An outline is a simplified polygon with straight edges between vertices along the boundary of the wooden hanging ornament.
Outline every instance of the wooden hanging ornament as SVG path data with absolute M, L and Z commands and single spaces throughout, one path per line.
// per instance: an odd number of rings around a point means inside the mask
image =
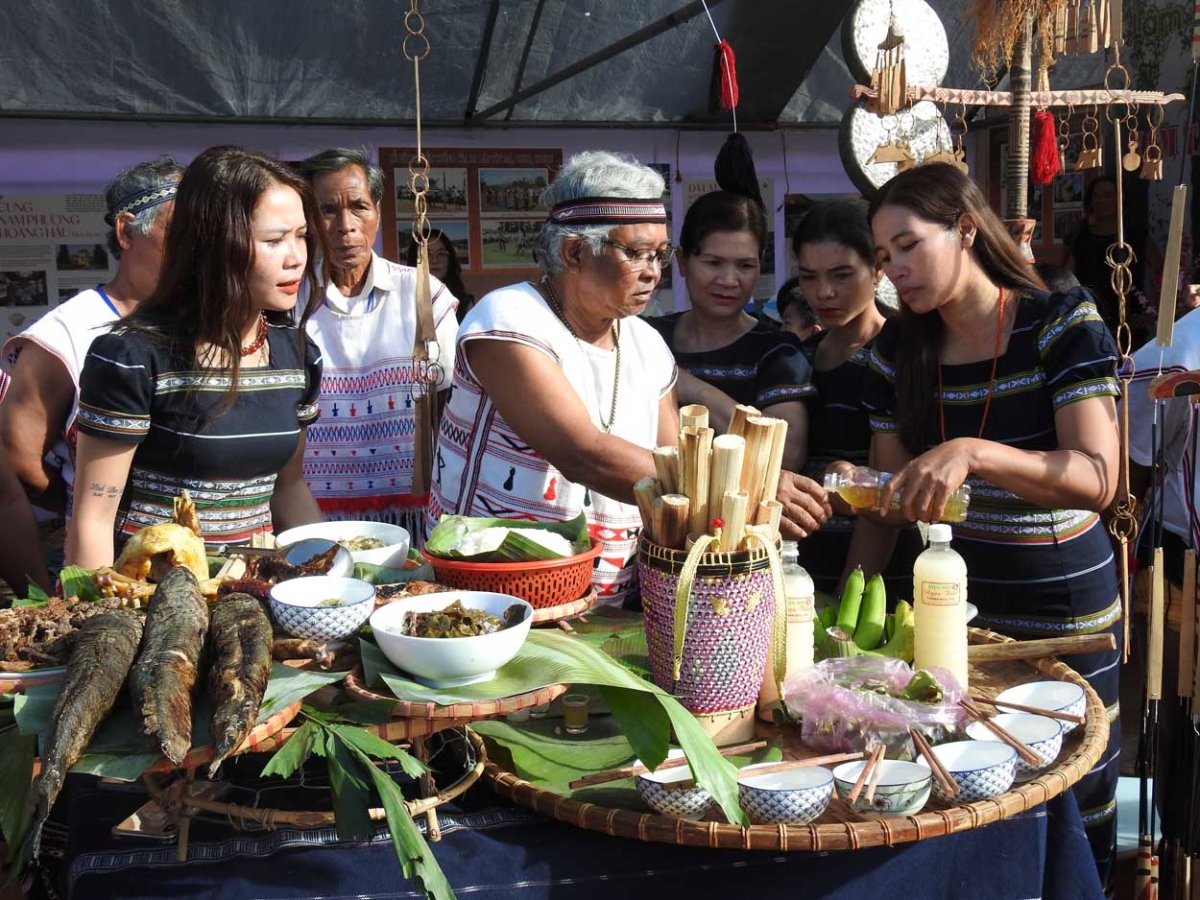
M 875 68 L 871 78 L 871 87 L 878 91 L 877 110 L 880 115 L 893 114 L 907 105 L 907 86 L 904 53 L 904 36 L 897 31 L 895 20 L 893 15 L 884 39 L 878 46 Z
M 1097 114 L 1097 109 L 1094 105 L 1082 121 L 1082 149 L 1074 167 L 1079 171 L 1103 167 L 1103 149 L 1098 137 L 1099 127 L 1099 120 Z
M 1142 155 L 1142 164 L 1139 174 L 1140 179 L 1159 181 L 1163 178 L 1162 151 L 1157 140 L 1158 129 L 1163 120 L 1164 114 L 1162 107 L 1153 107 L 1149 114 L 1149 134 L 1147 144 Z

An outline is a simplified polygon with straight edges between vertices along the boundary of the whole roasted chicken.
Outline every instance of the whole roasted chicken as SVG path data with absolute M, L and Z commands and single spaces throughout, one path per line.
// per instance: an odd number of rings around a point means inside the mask
M 144 582 L 158 582 L 171 568 L 179 566 L 189 569 L 200 582 L 209 578 L 205 544 L 201 534 L 195 506 L 186 489 L 180 497 L 175 498 L 173 506 L 173 521 L 143 528 L 129 538 L 113 567 L 119 574 Z

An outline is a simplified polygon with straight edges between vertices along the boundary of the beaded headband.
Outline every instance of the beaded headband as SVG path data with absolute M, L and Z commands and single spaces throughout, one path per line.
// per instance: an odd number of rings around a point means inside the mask
M 594 197 L 574 199 L 557 205 L 550 211 L 549 219 L 551 223 L 565 225 L 615 225 L 648 223 L 653 224 L 666 223 L 667 215 L 664 203 L 658 199 L 601 198 Z
M 136 215 L 143 211 L 173 199 L 178 191 L 179 181 L 142 191 L 124 200 L 114 212 L 105 216 L 105 220 L 110 226 L 114 224 L 116 218 L 125 213 Z

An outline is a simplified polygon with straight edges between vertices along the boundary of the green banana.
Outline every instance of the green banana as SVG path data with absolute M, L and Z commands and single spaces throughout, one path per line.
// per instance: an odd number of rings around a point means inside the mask
M 833 626 L 826 628 L 820 628 L 816 630 L 814 635 L 816 656 L 821 659 L 858 656 L 862 654 L 849 633 L 837 626 Z
M 853 636 L 855 644 L 862 650 L 873 650 L 878 646 L 883 635 L 886 612 L 886 591 L 882 577 L 877 573 L 867 582 L 857 624 Z
M 895 630 L 895 618 L 894 614 L 887 614 L 885 618 L 884 633 L 884 638 L 885 642 L 890 641 L 894 634 Z
M 846 579 L 837 615 L 836 624 L 852 636 L 857 628 L 865 580 L 861 566 L 855 569 Z
M 915 616 L 912 606 L 905 601 L 898 601 L 894 615 L 895 629 L 893 636 L 884 646 L 872 651 L 861 651 L 865 654 L 899 659 L 909 663 L 913 661 L 915 649 Z
M 822 630 L 832 627 L 836 624 L 837 607 L 831 604 L 820 608 L 817 612 L 820 628 Z

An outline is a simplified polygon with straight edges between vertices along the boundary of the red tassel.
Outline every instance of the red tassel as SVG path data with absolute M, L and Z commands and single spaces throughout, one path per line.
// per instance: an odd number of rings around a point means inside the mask
M 1042 110 L 1034 113 L 1034 131 L 1033 150 L 1030 162 L 1031 179 L 1034 183 L 1046 185 L 1061 171 L 1057 140 L 1057 129 L 1053 113 L 1047 110 Z
M 714 48 L 714 63 L 710 101 L 710 109 L 714 112 L 719 110 L 731 111 L 737 107 L 739 100 L 739 91 L 736 77 L 735 58 L 733 50 L 726 40 L 721 40 Z

